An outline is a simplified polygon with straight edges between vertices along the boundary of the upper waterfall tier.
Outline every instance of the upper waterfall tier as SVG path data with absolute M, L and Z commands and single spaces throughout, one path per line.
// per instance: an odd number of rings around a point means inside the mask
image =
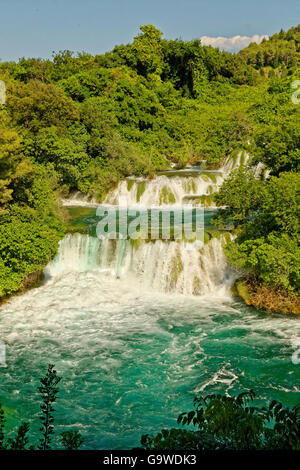
M 125 203 L 129 206 L 138 204 L 145 207 L 182 204 L 187 195 L 195 196 L 208 195 L 216 191 L 223 180 L 222 174 L 211 172 L 206 172 L 193 177 L 191 176 L 186 177 L 176 176 L 169 177 L 165 176 L 156 176 L 153 180 L 138 179 L 136 180 L 130 179 L 120 182 L 117 188 L 108 194 L 104 202 L 108 204 L 118 205 Z
M 168 177 L 168 171 L 163 175 L 159 175 L 150 180 L 142 179 L 128 179 L 119 183 L 118 187 L 110 192 L 107 196 L 104 202 L 108 204 L 121 205 L 125 203 L 129 206 L 138 204 L 145 207 L 169 205 L 180 205 L 192 200 L 198 196 L 208 196 L 217 191 L 230 172 L 242 165 L 246 165 L 250 157 L 245 152 L 239 152 L 233 156 L 227 157 L 219 170 L 201 170 L 196 171 L 186 170 L 170 171 Z
M 240 152 L 226 158 L 221 168 L 217 170 L 187 169 L 189 170 L 172 170 L 156 175 L 153 179 L 131 177 L 119 182 L 118 186 L 109 192 L 104 200 L 104 204 L 134 206 L 139 205 L 144 207 L 148 207 L 170 205 L 181 205 L 203 196 L 209 196 L 218 190 L 221 185 L 230 172 L 242 165 L 246 165 L 250 157 L 244 152 Z M 73 195 L 70 199 L 63 201 L 65 205 L 97 205 L 96 199 L 90 199 L 89 197 L 78 192 Z

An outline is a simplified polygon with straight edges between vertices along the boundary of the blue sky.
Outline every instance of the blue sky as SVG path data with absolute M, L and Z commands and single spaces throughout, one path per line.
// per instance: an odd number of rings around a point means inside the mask
M 300 0 L 294 0 L 145 0 L 0 0 L 0 60 L 14 60 L 20 57 L 51 57 L 51 52 L 66 49 L 74 51 L 85 51 L 93 53 L 102 53 L 112 49 L 114 45 L 131 42 L 133 36 L 137 34 L 140 25 L 151 23 L 163 31 L 165 37 L 169 39 L 181 38 L 187 40 L 207 36 L 211 38 L 222 37 L 229 38 L 236 36 L 271 35 L 282 28 L 287 29 L 300 23 Z M 232 49 L 239 47 L 240 42 L 238 37 Z M 224 46 L 231 50 L 230 42 Z M 216 43 L 222 47 L 222 39 Z

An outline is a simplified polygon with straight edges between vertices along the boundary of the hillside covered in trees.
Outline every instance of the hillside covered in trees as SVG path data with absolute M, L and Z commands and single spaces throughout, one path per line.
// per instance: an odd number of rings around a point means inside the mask
M 254 177 L 252 171 L 243 169 L 233 174 L 216 197 L 216 203 L 227 208 L 220 213 L 219 221 L 233 220 L 239 237 L 225 249 L 230 261 L 245 272 L 253 285 L 263 286 L 288 300 L 294 306 L 287 308 L 285 299 L 280 309 L 293 311 L 300 281 L 299 220 L 299 176 L 300 136 L 299 107 L 292 102 L 292 82 L 300 79 L 300 26 L 275 35 L 260 45 L 253 44 L 237 54 L 222 52 L 210 46 L 202 46 L 200 41 L 166 40 L 153 25 L 142 26 L 140 33 L 131 44 L 118 46 L 106 54 L 93 56 L 84 52 L 74 54 L 69 51 L 54 52 L 52 60 L 22 58 L 17 62 L 0 62 L 0 79 L 6 83 L 7 100 L 0 110 L 0 297 L 16 292 L 54 256 L 65 229 L 59 198 L 77 190 L 103 200 L 107 191 L 128 175 L 150 176 L 174 163 L 178 168 L 204 159 L 208 168 L 218 168 L 226 156 L 236 151 L 245 150 L 252 156 L 253 165 L 261 161 L 269 171 L 269 179 Z

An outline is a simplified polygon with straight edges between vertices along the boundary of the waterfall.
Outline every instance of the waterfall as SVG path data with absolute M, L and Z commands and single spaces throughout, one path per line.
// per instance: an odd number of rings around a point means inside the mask
M 98 207 L 99 203 L 95 197 L 90 197 L 90 196 L 79 191 L 76 191 L 67 198 L 63 198 L 62 201 L 63 205 L 68 206 L 70 205 L 75 206 Z
M 104 202 L 107 204 L 118 205 L 121 200 L 130 206 L 137 205 L 148 207 L 152 206 L 179 205 L 201 196 L 208 196 L 217 191 L 222 184 L 225 178 L 234 170 L 243 165 L 247 165 L 250 160 L 250 156 L 245 152 L 241 151 L 229 156 L 224 160 L 222 167 L 215 171 L 202 169 L 195 171 L 193 176 L 187 170 L 170 171 L 168 177 L 166 171 L 164 175 L 157 175 L 151 181 L 144 178 L 131 178 L 120 182 L 116 188 L 108 194 Z
M 68 235 L 61 241 L 58 256 L 47 266 L 46 275 L 52 277 L 59 276 L 66 272 L 76 272 L 93 271 L 122 280 L 130 279 L 133 283 L 139 283 L 143 289 L 151 289 L 168 293 L 173 292 L 189 295 L 200 295 L 227 291 L 233 278 L 223 251 L 224 235 L 217 238 L 212 238 L 206 244 L 190 243 L 183 240 L 178 241 L 148 240 L 100 240 L 95 237 L 78 233 Z M 199 168 L 166 171 L 157 175 L 153 179 L 130 177 L 120 182 L 116 188 L 109 192 L 102 205 L 134 207 L 138 206 L 142 208 L 180 206 L 188 203 L 199 204 L 201 196 L 207 196 L 209 201 L 213 201 L 209 196 L 216 192 L 230 172 L 242 165 L 247 165 L 250 157 L 246 152 L 240 151 L 228 156 L 219 170 L 210 170 Z M 63 201 L 65 205 L 97 206 L 97 201 L 77 192 L 70 199 Z
M 76 234 L 69 234 L 61 241 L 58 254 L 46 269 L 46 276 L 55 277 L 71 271 L 83 272 L 88 271 L 94 271 L 107 274 L 116 278 L 125 279 L 129 278 L 143 287 L 165 292 L 175 292 L 190 295 L 201 295 L 215 291 L 225 291 L 232 279 L 230 271 L 223 253 L 222 244 L 224 240 L 222 235 L 220 239 L 212 238 L 206 245 L 200 246 L 196 243 L 181 241 L 164 241 L 160 240 L 152 241 L 139 240 L 135 242 L 128 240 L 100 240 L 95 237 L 78 233 Z
M 108 194 L 104 202 L 107 204 L 118 205 L 120 200 L 124 201 L 130 206 L 139 205 L 147 207 L 156 206 L 175 205 L 182 204 L 185 196 L 195 196 L 208 195 L 217 190 L 223 180 L 221 172 L 214 172 L 206 171 L 194 176 L 173 176 L 169 177 L 165 175 L 157 176 L 151 180 L 147 180 L 142 178 L 136 179 L 130 179 L 120 182 L 117 188 Z
M 244 151 L 239 151 L 241 152 L 236 152 L 228 156 L 224 161 L 221 170 L 224 176 L 225 176 L 229 175 L 232 171 L 237 169 L 242 166 L 247 166 L 250 162 L 251 158 L 249 154 Z
M 226 157 L 222 165 L 218 170 L 196 169 L 166 171 L 163 175 L 157 175 L 151 180 L 144 177 L 130 177 L 124 180 L 120 181 L 117 187 L 108 193 L 104 201 L 105 205 L 119 205 L 121 201 L 129 206 L 140 206 L 149 207 L 153 206 L 180 205 L 201 196 L 209 196 L 218 190 L 227 176 L 241 165 L 247 165 L 250 160 L 250 156 L 244 151 L 239 151 L 232 154 Z M 62 201 L 64 205 L 83 206 L 96 206 L 99 204 L 95 197 L 90 197 L 77 191 Z

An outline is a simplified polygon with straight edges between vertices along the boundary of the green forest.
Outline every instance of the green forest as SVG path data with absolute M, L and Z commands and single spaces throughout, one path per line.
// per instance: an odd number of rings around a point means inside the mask
M 162 32 L 151 25 L 144 25 L 131 44 L 117 46 L 110 52 L 100 55 L 65 50 L 53 53 L 52 60 L 22 58 L 17 62 L 0 62 L 0 79 L 6 84 L 6 103 L 0 107 L 0 297 L 4 298 L 26 287 L 56 254 L 59 241 L 65 233 L 65 215 L 59 199 L 77 190 L 101 200 L 121 179 L 131 175 L 141 175 L 151 178 L 159 170 L 164 170 L 175 164 L 178 169 L 205 159 L 207 168 L 218 168 L 227 156 L 242 150 L 252 156 L 250 168 L 236 169 L 214 197 L 217 205 L 227 208 L 220 210 L 216 224 L 233 222 L 236 238 L 224 248 L 230 262 L 246 274 L 236 288 L 246 301 L 271 310 L 299 312 L 300 256 L 299 243 L 299 216 L 300 106 L 294 103 L 292 83 L 300 79 L 300 26 L 282 31 L 259 44 L 253 44 L 236 54 L 221 51 L 210 46 L 202 46 L 200 41 L 164 40 Z M 251 167 L 260 161 L 264 170 L 257 177 Z

